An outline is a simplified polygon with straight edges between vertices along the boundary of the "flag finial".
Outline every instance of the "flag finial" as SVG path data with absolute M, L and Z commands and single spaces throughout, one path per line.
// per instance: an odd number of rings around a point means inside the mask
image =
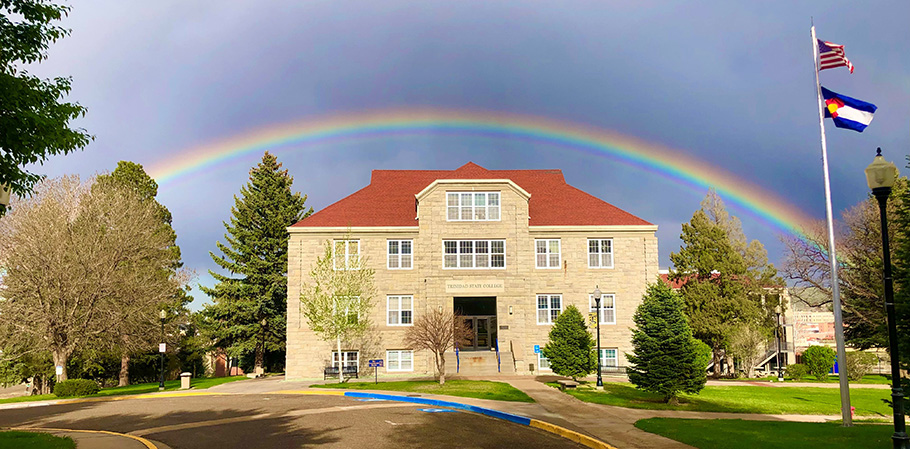
M 877 156 L 882 156 L 881 151 L 882 153 L 882 151 L 880 147 L 878 147 L 877 150 Z

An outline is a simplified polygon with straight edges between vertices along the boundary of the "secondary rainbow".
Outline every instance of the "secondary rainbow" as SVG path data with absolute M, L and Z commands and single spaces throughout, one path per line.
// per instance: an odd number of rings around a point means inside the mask
M 712 187 L 726 200 L 780 229 L 799 236 L 801 228 L 811 221 L 811 217 L 766 189 L 682 152 L 609 130 L 541 117 L 498 112 L 412 108 L 373 111 L 313 118 L 255 129 L 226 139 L 185 150 L 178 156 L 150 165 L 149 172 L 164 188 L 199 173 L 216 169 L 248 154 L 284 147 L 299 149 L 317 144 L 356 139 L 373 139 L 401 135 L 442 135 L 471 136 L 532 141 L 606 157 L 662 176 L 673 181 L 702 190 Z

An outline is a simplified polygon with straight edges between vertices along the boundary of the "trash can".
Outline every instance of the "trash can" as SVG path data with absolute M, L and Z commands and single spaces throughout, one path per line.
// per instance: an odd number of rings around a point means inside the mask
M 181 385 L 180 389 L 188 389 L 190 388 L 191 378 L 192 374 L 188 372 L 184 372 L 180 374 L 181 381 Z

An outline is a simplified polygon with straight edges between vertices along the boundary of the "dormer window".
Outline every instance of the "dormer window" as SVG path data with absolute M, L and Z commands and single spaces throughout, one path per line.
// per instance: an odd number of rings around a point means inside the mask
M 447 221 L 500 221 L 500 192 L 447 192 Z

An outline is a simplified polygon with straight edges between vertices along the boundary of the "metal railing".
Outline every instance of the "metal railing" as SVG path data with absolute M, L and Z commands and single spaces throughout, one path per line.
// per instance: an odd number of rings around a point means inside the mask
M 497 361 L 497 369 L 500 374 L 501 372 L 501 361 L 499 348 L 498 339 L 497 337 L 495 340 L 495 346 Z
M 460 369 L 460 364 L 459 347 L 458 343 L 455 343 L 455 347 L 456 363 L 456 373 L 459 373 Z

